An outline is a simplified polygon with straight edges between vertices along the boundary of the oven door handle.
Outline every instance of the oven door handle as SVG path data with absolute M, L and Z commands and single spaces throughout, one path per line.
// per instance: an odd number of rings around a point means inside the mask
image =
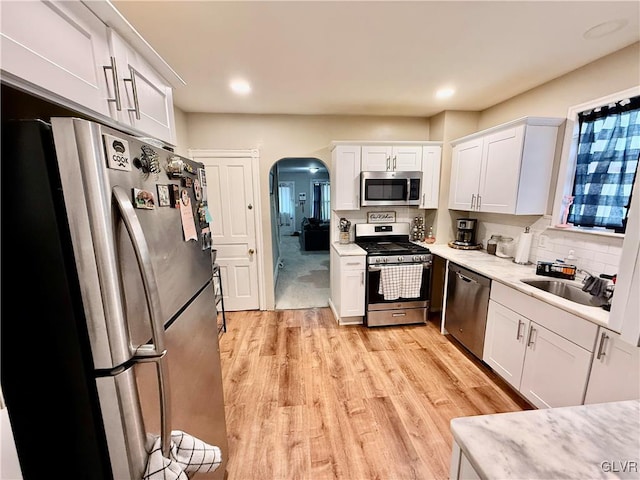
M 369 266 L 368 269 L 369 272 L 377 272 L 382 270 L 382 267 L 374 266 Z M 423 269 L 429 269 L 432 267 L 432 263 L 430 262 L 422 263 Z M 403 264 L 398 264 L 401 265 Z

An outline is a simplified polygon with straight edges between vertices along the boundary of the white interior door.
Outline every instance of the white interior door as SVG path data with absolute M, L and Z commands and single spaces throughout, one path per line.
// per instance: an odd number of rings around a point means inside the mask
M 293 234 L 295 230 L 296 221 L 295 216 L 295 182 L 279 182 L 278 186 L 279 204 L 279 215 L 280 235 L 285 236 L 289 236 Z
M 211 227 L 213 248 L 217 250 L 216 262 L 220 267 L 223 286 L 225 310 L 235 311 L 242 310 L 253 310 L 259 308 L 259 289 L 256 244 L 254 194 L 252 184 L 253 175 L 251 158 L 202 157 L 196 158 L 205 165 L 207 184 L 208 207 L 212 218 Z

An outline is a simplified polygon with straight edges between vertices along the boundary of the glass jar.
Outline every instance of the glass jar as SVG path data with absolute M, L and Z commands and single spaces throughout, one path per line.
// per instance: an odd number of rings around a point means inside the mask
M 434 235 L 433 228 L 433 226 L 430 226 L 426 237 L 425 240 L 425 241 L 427 244 L 431 244 L 435 243 L 436 239 Z
M 492 235 L 488 241 L 487 242 L 487 253 L 492 254 L 490 255 L 495 255 L 497 250 L 497 246 L 501 239 L 501 235 Z
M 513 237 L 501 237 L 497 247 L 496 255 L 503 258 L 509 258 L 513 257 L 514 253 L 513 252 L 514 246 Z

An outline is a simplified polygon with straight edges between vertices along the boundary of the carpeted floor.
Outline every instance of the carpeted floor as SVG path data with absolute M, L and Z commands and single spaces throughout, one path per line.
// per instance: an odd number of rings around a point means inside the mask
M 291 309 L 296 309 L 328 306 L 328 301 L 330 293 L 329 276 L 329 251 L 301 251 L 298 236 L 282 236 L 280 242 L 282 266 L 279 270 L 275 294 L 275 306 L 276 310 Z

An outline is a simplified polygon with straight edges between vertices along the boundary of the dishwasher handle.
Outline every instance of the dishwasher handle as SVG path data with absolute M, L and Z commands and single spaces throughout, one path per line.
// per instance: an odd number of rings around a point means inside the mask
M 490 288 L 491 283 L 491 279 L 480 274 L 472 270 L 467 269 L 463 267 L 452 262 L 449 262 L 448 267 L 449 275 L 455 274 L 454 279 L 459 279 L 469 285 L 473 284 L 474 286 L 481 287 L 485 287 Z
M 469 283 L 470 282 L 475 283 L 479 283 L 475 280 L 464 275 L 459 272 L 456 272 L 456 275 L 462 280 Z

